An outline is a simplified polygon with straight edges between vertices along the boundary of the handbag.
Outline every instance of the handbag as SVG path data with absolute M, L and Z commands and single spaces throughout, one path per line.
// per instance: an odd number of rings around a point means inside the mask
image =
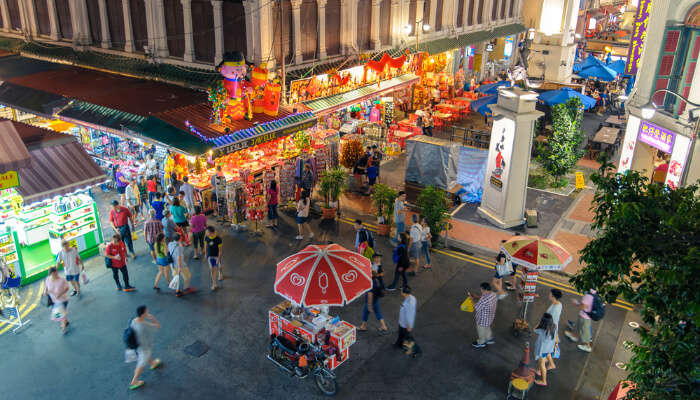
M 461 311 L 468 312 L 474 312 L 474 305 L 472 297 L 469 294 L 465 300 L 464 300 L 460 306 Z
M 169 288 L 173 290 L 179 290 L 179 285 L 180 277 L 177 273 L 172 279 L 170 283 L 169 284 Z
M 108 257 L 105 257 L 105 267 L 108 268 L 112 268 L 112 259 Z
M 552 358 L 556 358 L 556 359 L 560 358 L 560 351 L 559 344 L 557 343 L 555 343 L 554 350 L 552 354 Z
M 52 307 L 53 305 L 54 304 L 52 299 L 50 295 L 47 294 L 46 296 L 47 298 L 47 307 Z

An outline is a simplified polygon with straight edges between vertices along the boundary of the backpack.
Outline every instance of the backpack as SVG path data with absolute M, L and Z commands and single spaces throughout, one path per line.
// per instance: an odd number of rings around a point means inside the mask
M 363 228 L 359 231 L 359 242 L 362 243 L 365 239 L 367 242 L 369 247 L 374 248 L 374 239 L 371 233 L 367 229 Z
M 587 313 L 591 319 L 591 320 L 595 321 L 599 321 L 604 317 L 605 313 L 605 305 L 600 295 L 596 293 L 597 294 L 593 294 L 593 302 L 592 306 L 591 311 Z
M 131 323 L 133 320 L 132 318 L 129 323 L 123 334 L 123 341 L 127 349 L 137 349 L 138 347 L 138 343 L 135 332 L 131 327 Z
M 392 261 L 396 264 L 398 264 L 400 257 L 400 251 L 399 253 L 400 248 L 406 247 L 402 244 L 400 244 L 395 248 L 394 248 L 392 256 Z

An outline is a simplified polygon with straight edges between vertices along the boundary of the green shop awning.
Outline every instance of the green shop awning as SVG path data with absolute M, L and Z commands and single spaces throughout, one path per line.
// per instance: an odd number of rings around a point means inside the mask
M 102 130 L 118 135 L 124 134 L 124 128 L 139 132 L 142 123 L 147 119 L 141 116 L 82 101 L 74 100 L 66 107 L 56 114 L 60 119 L 69 122 Z
M 0 84 L 0 104 L 32 114 L 47 118 L 51 118 L 55 111 L 65 106 L 70 100 L 60 95 L 55 94 L 3 81 Z
M 518 34 L 528 30 L 524 25 L 516 23 L 502 26 L 489 30 L 483 30 L 467 33 L 454 37 L 443 38 L 419 43 L 418 47 L 419 51 L 424 51 L 430 54 L 436 54 L 450 50 L 476 44 L 496 38 Z M 415 52 L 415 46 L 408 47 L 410 51 Z
M 361 101 L 384 94 L 408 85 L 419 82 L 420 77 L 410 73 L 381 82 L 379 86 L 375 84 L 368 85 L 348 92 L 322 98 L 305 102 L 303 104 L 311 109 L 316 116 L 321 115 L 336 111 L 355 104 Z
M 156 117 L 150 116 L 141 124 L 139 135 L 146 141 L 156 142 L 157 144 L 194 156 L 203 155 L 213 147 L 213 145 L 207 144 L 188 133 Z

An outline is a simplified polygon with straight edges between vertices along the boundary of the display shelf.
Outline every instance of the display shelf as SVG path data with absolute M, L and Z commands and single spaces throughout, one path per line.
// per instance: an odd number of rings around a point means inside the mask
M 30 218 L 25 218 L 21 216 L 17 219 L 24 223 L 29 223 L 36 220 L 44 217 L 50 214 L 50 210 L 47 210 L 48 206 L 42 208 L 44 212 L 44 213 L 41 214 Z M 38 210 L 33 210 L 32 213 L 37 211 Z
M 60 217 L 64 216 L 64 215 L 72 213 L 89 206 L 92 206 L 93 202 L 89 202 L 87 203 L 67 211 L 63 212 L 55 212 L 55 211 L 51 213 L 52 215 Z M 88 212 L 90 211 L 86 211 L 86 213 Z
M 93 219 L 76 227 L 60 232 L 53 230 L 49 230 L 50 234 L 54 235 L 58 237 L 61 237 L 67 233 L 74 231 L 83 227 L 87 225 L 94 224 L 95 223 L 94 218 Z M 83 234 L 90 231 L 94 229 L 94 226 L 93 228 L 89 230 L 85 230 L 82 234 Z
M 64 232 L 78 226 L 80 226 L 87 222 L 91 222 L 94 221 L 94 213 L 86 213 L 76 218 L 62 222 L 54 222 L 55 227 L 52 230 L 56 232 Z M 75 224 L 72 226 L 66 226 L 66 225 Z
M 26 232 L 41 228 L 52 223 L 50 220 L 46 221 L 46 222 L 34 225 L 28 226 L 26 226 L 23 228 Z

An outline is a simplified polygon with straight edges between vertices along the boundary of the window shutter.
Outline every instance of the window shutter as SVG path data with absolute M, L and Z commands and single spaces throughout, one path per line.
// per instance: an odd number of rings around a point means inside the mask
M 665 44 L 660 55 L 657 70 L 655 82 L 655 90 L 662 89 L 667 89 L 671 90 L 673 89 L 668 87 L 672 77 L 673 69 L 676 58 L 677 50 L 681 35 L 681 28 L 667 28 L 665 35 Z M 658 106 L 665 105 L 668 98 L 667 94 L 661 93 L 654 96 L 652 100 Z

